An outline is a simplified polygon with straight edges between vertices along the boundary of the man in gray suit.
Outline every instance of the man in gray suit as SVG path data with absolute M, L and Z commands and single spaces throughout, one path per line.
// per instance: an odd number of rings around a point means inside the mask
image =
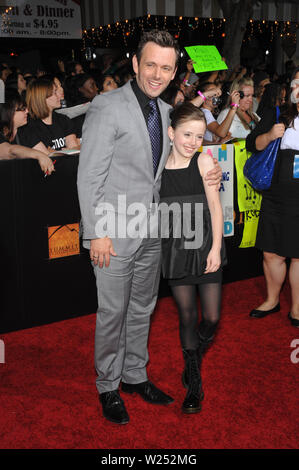
M 174 400 L 157 388 L 147 377 L 146 366 L 148 359 L 147 343 L 151 314 L 156 304 L 160 274 L 160 238 L 146 235 L 144 229 L 152 215 L 152 202 L 159 202 L 159 194 L 161 174 L 169 154 L 169 140 L 167 135 L 169 106 L 158 98 L 175 76 L 179 55 L 179 47 L 170 34 L 165 31 L 144 33 L 132 62 L 137 78 L 120 88 L 96 97 L 92 102 L 85 118 L 78 174 L 78 189 L 83 225 L 84 246 L 90 249 L 90 257 L 94 265 L 98 294 L 98 308 L 95 339 L 95 364 L 98 375 L 96 382 L 104 415 L 109 421 L 124 424 L 130 420 L 118 390 L 122 381 L 122 392 L 139 394 L 147 402 L 155 404 L 169 404 Z M 138 220 L 139 234 L 136 228 L 135 211 L 136 205 L 145 208 Z M 217 180 L 219 174 L 219 168 L 215 170 Z

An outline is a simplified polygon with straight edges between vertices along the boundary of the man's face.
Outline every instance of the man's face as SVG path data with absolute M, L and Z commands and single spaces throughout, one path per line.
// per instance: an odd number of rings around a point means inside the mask
M 133 58 L 133 68 L 136 75 L 136 79 L 139 87 L 149 98 L 156 98 L 166 89 L 170 82 L 174 78 L 176 71 L 176 54 L 174 48 L 162 47 L 152 42 L 148 42 L 144 47 L 142 51 L 139 64 L 135 55 Z

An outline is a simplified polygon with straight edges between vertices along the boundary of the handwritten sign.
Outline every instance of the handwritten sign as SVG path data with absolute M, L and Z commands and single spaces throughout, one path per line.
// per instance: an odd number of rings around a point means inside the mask
M 242 240 L 240 246 L 239 244 L 239 248 L 247 248 L 255 246 L 257 231 L 259 220 L 260 211 L 258 210 L 254 210 L 250 211 L 245 211 L 244 214 L 244 227 Z
M 193 66 L 195 73 L 206 72 L 210 71 L 223 70 L 228 68 L 224 61 L 223 61 L 219 52 L 215 46 L 211 45 L 203 46 L 199 45 L 197 46 L 189 46 L 185 48 L 189 56 L 194 62 Z
M 250 183 L 245 177 L 243 171 L 244 166 L 251 153 L 246 150 L 246 143 L 244 139 L 240 139 L 234 143 L 235 164 L 237 177 L 237 182 L 238 204 L 240 212 L 244 212 L 248 210 L 259 210 L 261 206 L 262 195 L 254 189 Z

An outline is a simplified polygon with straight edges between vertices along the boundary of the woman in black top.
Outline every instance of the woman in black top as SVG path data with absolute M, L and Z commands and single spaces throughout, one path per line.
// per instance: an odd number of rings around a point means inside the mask
M 283 112 L 283 107 L 281 107 L 282 100 L 281 95 L 281 86 L 275 83 L 272 84 L 266 85 L 264 95 L 260 102 L 259 109 L 261 119 L 253 131 L 246 137 L 246 149 L 253 153 L 264 150 L 270 142 L 283 136 L 286 127 L 281 123 L 276 124 L 276 106 L 279 106 Z
M 260 306 L 250 312 L 250 317 L 261 318 L 280 310 L 279 298 L 281 289 L 287 273 L 286 258 L 291 258 L 289 273 L 292 299 L 291 310 L 288 315 L 292 325 L 299 328 L 299 208 L 298 204 L 299 194 L 299 174 L 296 170 L 299 150 L 299 67 L 294 72 L 292 79 L 291 93 L 286 107 L 281 109 L 280 122 L 275 124 L 275 105 L 279 105 L 280 93 L 278 86 L 272 95 L 274 99 L 271 106 L 266 107 L 263 112 L 263 118 L 252 133 L 246 138 L 246 146 L 249 151 L 255 152 L 265 149 L 269 143 L 278 138 L 282 138 L 276 160 L 270 189 L 263 191 L 263 196 L 256 242 L 256 246 L 263 251 L 264 257 L 263 265 L 267 289 L 267 298 Z
M 60 150 L 64 148 L 74 149 L 78 147 L 76 136 L 73 130 L 71 120 L 65 116 L 52 112 L 56 109 L 60 107 L 60 96 L 57 92 L 57 88 L 53 80 L 40 78 L 33 81 L 28 85 L 26 99 L 29 114 L 31 118 L 27 126 L 23 127 L 19 134 L 21 143 L 28 146 L 46 153 L 50 150 Z
M 19 128 L 27 123 L 27 119 L 28 111 L 17 92 L 6 97 L 6 102 L 0 105 L 0 159 L 23 158 L 30 158 L 37 159 L 43 172 L 50 175 L 54 169 L 53 161 L 44 153 L 24 146 L 18 145 L 19 142 L 17 133 Z

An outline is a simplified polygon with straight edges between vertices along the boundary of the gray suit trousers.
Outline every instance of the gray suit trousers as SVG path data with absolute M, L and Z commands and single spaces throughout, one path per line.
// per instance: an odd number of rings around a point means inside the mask
M 120 381 L 132 384 L 147 381 L 146 365 L 148 361 L 148 351 L 147 347 L 150 322 L 150 318 L 156 303 L 160 277 L 161 239 L 145 238 L 136 253 L 127 257 L 120 256 L 110 257 L 110 266 L 101 268 L 95 265 L 94 270 L 96 278 L 98 297 L 98 307 L 95 337 L 95 365 L 98 376 L 96 380 L 96 385 L 99 393 L 111 391 L 118 388 Z

